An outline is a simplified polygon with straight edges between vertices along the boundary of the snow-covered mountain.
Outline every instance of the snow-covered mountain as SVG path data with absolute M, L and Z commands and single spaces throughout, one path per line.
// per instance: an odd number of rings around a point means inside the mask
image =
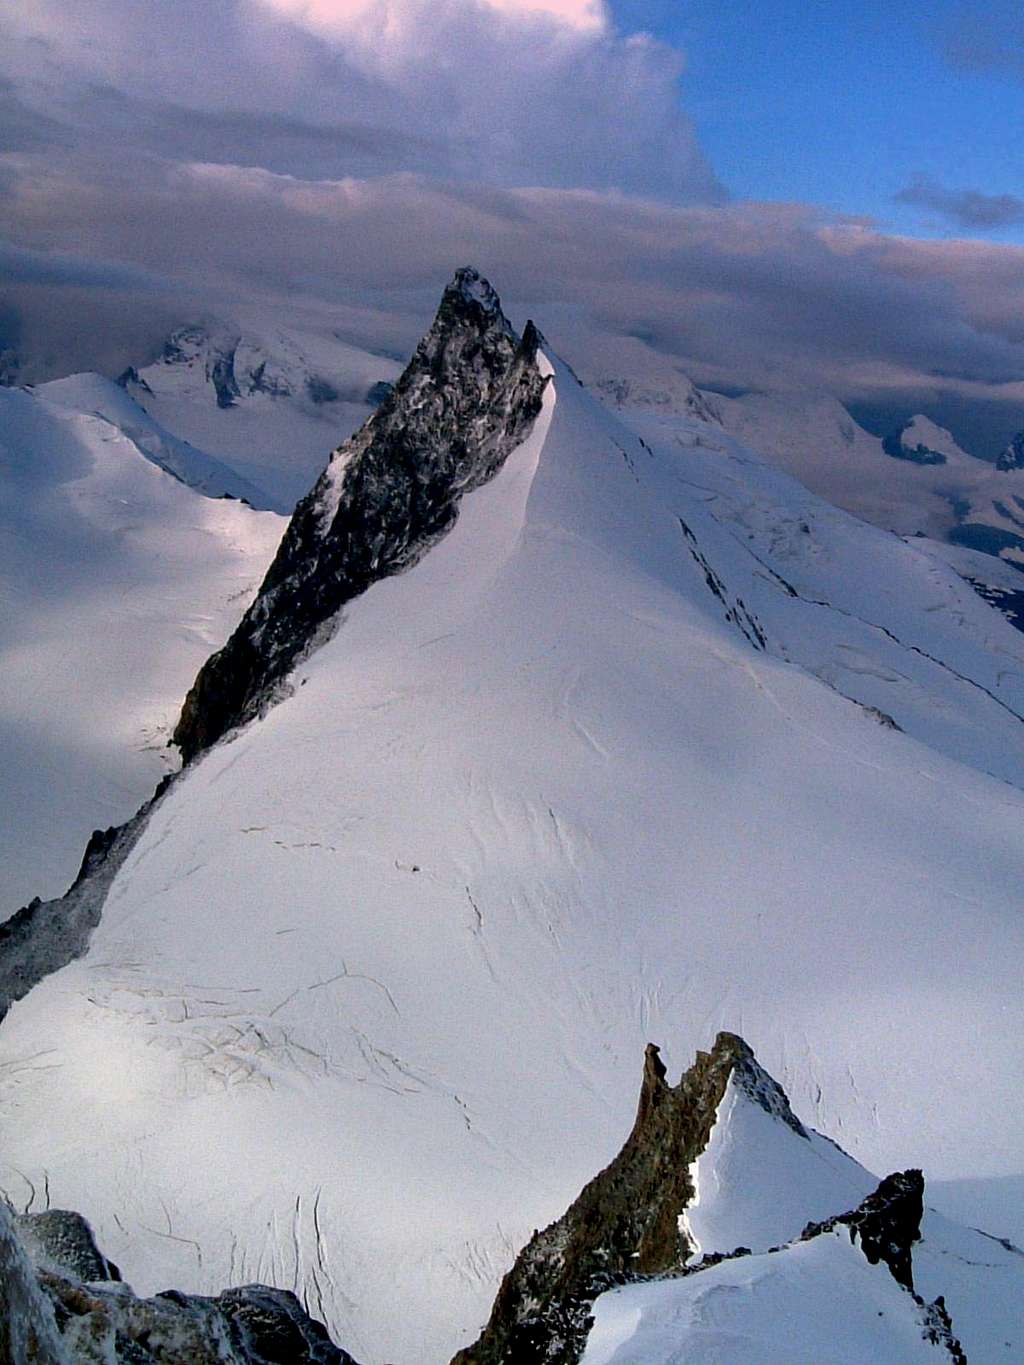
M 104 893 L 35 907 L 0 944 L 0 988 L 18 999 L 0 1029 L 0 1185 L 22 1206 L 33 1188 L 86 1215 L 136 1291 L 212 1292 L 253 1279 L 292 1290 L 360 1361 L 441 1362 L 476 1339 L 514 1257 L 620 1149 L 645 1043 L 742 1032 L 803 1114 L 869 1171 L 922 1167 L 929 1182 L 974 1181 L 978 1223 L 1019 1239 L 1022 1208 L 1006 1196 L 1019 1172 L 1021 1110 L 1024 638 L 936 555 L 831 508 L 716 426 L 692 415 L 630 428 L 588 394 L 534 333 L 516 339 L 483 281 L 460 273 L 410 367 L 361 433 L 342 445 L 291 526 L 262 592 L 228 646 L 203 668 L 177 731 L 189 764 L 92 872 Z M 853 1282 L 860 1268 L 834 1228 L 778 1266 L 812 1257 L 816 1285 Z M 772 1206 L 741 1207 L 692 1225 L 703 1250 L 742 1223 L 756 1252 Z M 817 1201 L 815 1180 L 793 1178 L 821 1219 L 852 1209 L 875 1184 L 837 1156 L 831 1175 L 856 1197 Z M 911 1311 L 887 1284 L 872 1312 Z M 787 1213 L 779 1240 L 800 1237 Z
M 284 528 L 282 518 L 212 494 L 256 492 L 237 476 L 161 429 L 114 384 L 95 375 L 79 375 L 32 390 L 0 389 L 0 747 L 0 920 L 32 896 L 60 894 L 74 875 L 91 830 L 125 821 L 174 759 L 165 746 L 183 693 L 205 656 L 229 635 L 258 585 Z
M 603 378 L 587 385 L 602 401 L 616 410 L 647 409 L 674 414 L 680 413 L 697 417 L 709 423 L 717 423 L 721 420 L 716 401 L 709 395 L 701 392 L 684 373 L 677 371 L 650 378 Z
M 883 441 L 863 429 L 837 399 L 821 392 L 748 393 L 738 397 L 696 394 L 710 405 L 703 415 L 681 383 L 673 390 L 663 385 L 657 388 L 658 401 L 653 401 L 638 381 L 618 380 L 592 386 L 599 396 L 615 405 L 626 424 L 633 425 L 633 414 L 645 419 L 658 415 L 667 434 L 677 416 L 685 422 L 693 415 L 718 417 L 725 430 L 825 499 L 872 524 L 905 535 L 922 535 L 971 548 L 1024 565 L 1024 483 L 1012 444 L 996 464 L 989 464 L 963 451 L 948 431 L 919 413 Z M 715 443 L 713 430 L 702 439 Z
M 31 390 L 35 397 L 79 413 L 101 418 L 122 433 L 147 459 L 183 483 L 208 497 L 229 497 L 248 502 L 253 507 L 263 510 L 270 508 L 271 499 L 262 490 L 217 458 L 185 441 L 159 423 L 118 384 L 96 373 L 81 373 L 36 386 Z
M 367 418 L 402 368 L 394 360 L 362 350 L 324 328 L 288 327 L 260 317 L 231 322 L 210 319 L 180 328 L 168 338 L 158 359 L 145 367 L 126 370 L 119 381 L 127 393 L 169 431 L 214 455 L 266 491 L 276 509 L 289 512 L 322 470 L 326 453 Z
M 957 443 L 950 432 L 922 414 L 916 414 L 897 429 L 886 436 L 882 442 L 885 453 L 897 459 L 903 459 L 919 465 L 943 465 L 953 461 L 956 465 L 970 459 Z

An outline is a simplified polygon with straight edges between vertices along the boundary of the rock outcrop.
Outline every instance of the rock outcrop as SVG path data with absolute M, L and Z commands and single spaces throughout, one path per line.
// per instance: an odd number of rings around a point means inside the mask
M 380 579 L 410 568 L 454 524 L 461 495 L 492 478 L 513 448 L 524 439 L 540 409 L 545 382 L 537 363 L 538 334 L 529 323 L 521 340 L 511 328 L 490 285 L 472 270 L 462 269 L 446 289 L 434 323 L 399 380 L 364 426 L 338 449 L 313 489 L 298 505 L 260 592 L 227 645 L 206 662 L 187 698 L 173 738 L 186 763 L 235 726 L 254 717 L 272 701 L 277 687 L 345 604 Z
M 60 1210 L 15 1216 L 0 1202 L 0 1365 L 171 1365 L 357 1365 L 353 1358 L 331 1341 L 325 1327 L 306 1313 L 294 1294 L 257 1285 L 228 1289 L 214 1298 L 168 1291 L 147 1299 L 137 1297 L 98 1248 L 86 1221 L 79 1214 Z
M 1024 468 L 1024 430 L 1017 433 L 996 459 L 996 468 L 1001 471 L 1008 472 Z
M 821 1222 L 808 1224 L 799 1240 L 806 1241 L 838 1226 L 848 1227 L 852 1241 L 859 1246 L 870 1265 L 885 1262 L 896 1282 L 913 1292 L 912 1246 L 919 1239 L 923 1208 L 924 1179 L 920 1170 L 911 1169 L 887 1176 L 873 1193 L 855 1209 Z
M 914 439 L 912 434 L 908 437 L 912 424 L 906 424 L 883 438 L 883 449 L 889 456 L 921 465 L 942 465 L 947 463 L 947 454 L 931 448 L 922 441 Z
M 648 1045 L 635 1124 L 620 1153 L 583 1191 L 563 1217 L 533 1237 L 501 1284 L 490 1319 L 477 1343 L 456 1355 L 453 1365 L 496 1365 L 500 1362 L 573 1362 L 579 1359 L 589 1328 L 589 1307 L 601 1290 L 634 1277 L 682 1269 L 693 1250 L 680 1225 L 680 1216 L 695 1196 L 690 1167 L 706 1146 L 729 1080 L 733 1075 L 752 1098 L 803 1133 L 781 1090 L 757 1063 L 749 1046 L 735 1034 L 719 1033 L 710 1052 L 698 1052 L 694 1063 L 675 1087 L 669 1085 L 657 1046 Z
M 44 901 L 37 897 L 0 925 L 0 1018 L 39 981 L 83 954 L 99 920 L 110 884 L 144 828 L 153 808 L 173 780 L 171 775 L 161 781 L 154 796 L 125 825 L 92 832 L 76 881 L 63 896 Z
M 682 1215 L 695 1200 L 694 1163 L 706 1149 L 729 1083 L 805 1143 L 811 1166 L 822 1159 L 779 1085 L 758 1064 L 749 1046 L 738 1036 L 720 1032 L 710 1052 L 700 1052 L 677 1086 L 670 1087 L 656 1047 L 648 1045 L 636 1121 L 619 1155 L 583 1191 L 564 1216 L 532 1238 L 502 1282 L 490 1318 L 477 1342 L 456 1355 L 451 1365 L 577 1365 L 586 1350 L 598 1296 L 626 1285 L 701 1277 L 700 1284 L 713 1284 L 718 1266 L 754 1255 L 747 1246 L 695 1256 Z M 914 1291 L 912 1253 L 921 1235 L 924 1181 L 919 1169 L 890 1174 L 856 1208 L 807 1225 L 796 1240 L 753 1257 L 783 1267 L 799 1243 L 836 1234 L 842 1228 L 870 1265 L 884 1264 L 901 1290 L 913 1300 L 907 1307 L 925 1339 L 944 1349 L 945 1357 L 961 1365 L 966 1360 L 941 1297 L 929 1304 Z

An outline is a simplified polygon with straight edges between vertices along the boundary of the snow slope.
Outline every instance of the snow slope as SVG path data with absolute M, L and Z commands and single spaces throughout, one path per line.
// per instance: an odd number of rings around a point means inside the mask
M 147 459 L 182 482 L 209 497 L 229 497 L 244 500 L 257 509 L 268 510 L 271 501 L 263 491 L 216 458 L 180 439 L 162 427 L 119 385 L 97 374 L 83 372 L 38 386 L 33 391 L 36 397 L 80 413 L 101 417 L 122 432 Z
M 321 327 L 282 327 L 274 320 L 246 317 L 237 322 L 208 321 L 179 329 L 168 339 L 160 359 L 123 377 L 129 395 L 166 429 L 214 455 L 268 492 L 275 510 L 288 511 L 319 475 L 327 453 L 361 424 L 371 412 L 374 387 L 395 379 L 402 366 L 392 359 L 362 350 Z
M 842 1228 L 777 1253 L 727 1261 L 694 1277 L 630 1285 L 603 1295 L 595 1306 L 595 1323 L 581 1365 L 822 1365 L 879 1365 L 951 1365 L 949 1352 L 924 1340 L 920 1309 L 882 1264 L 870 1266 Z
M 207 653 L 225 640 L 258 585 L 284 526 L 280 516 L 200 494 L 180 481 L 185 476 L 207 484 L 219 474 L 213 463 L 164 437 L 110 381 L 85 374 L 31 391 L 0 389 L 0 751 L 0 919 L 34 896 L 60 894 L 76 874 L 91 829 L 124 821 L 173 761 L 163 746 L 184 690 Z M 154 460 L 176 468 L 179 478 L 166 473 Z
M 706 1150 L 696 1163 L 698 1198 L 686 1215 L 703 1252 L 727 1252 L 744 1245 L 759 1254 L 796 1239 L 808 1222 L 818 1222 L 855 1206 L 878 1185 L 878 1179 L 833 1143 L 810 1129 L 805 1140 L 754 1103 L 731 1082 Z M 933 1192 L 926 1183 L 921 1239 L 913 1248 L 914 1286 L 928 1302 L 943 1294 L 969 1360 L 982 1362 L 1010 1359 L 1024 1352 L 1024 1320 L 1019 1309 L 1024 1297 L 1024 1254 L 973 1228 L 958 1225 L 931 1206 Z
M 803 1112 L 871 1169 L 923 1164 L 929 1178 L 996 1178 L 1020 1172 L 1021 1089 L 1024 639 L 941 563 L 830 508 L 702 422 L 637 439 L 558 368 L 533 432 L 492 482 L 465 497 L 457 526 L 408 573 L 377 583 L 348 607 L 336 636 L 297 670 L 293 696 L 199 761 L 165 796 L 117 877 L 89 951 L 15 1005 L 0 1031 L 0 1184 L 22 1203 L 46 1173 L 53 1201 L 82 1210 L 136 1289 L 213 1289 L 254 1278 L 295 1289 L 360 1360 L 438 1363 L 475 1336 L 517 1248 L 558 1213 L 620 1146 L 634 1099 L 635 1064 L 649 1038 L 687 1051 L 722 1027 L 742 1032 Z

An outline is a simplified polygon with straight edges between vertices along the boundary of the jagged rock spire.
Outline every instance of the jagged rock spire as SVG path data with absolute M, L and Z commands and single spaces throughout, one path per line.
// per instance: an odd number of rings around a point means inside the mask
M 187 697 L 173 738 L 187 763 L 231 728 L 255 716 L 273 699 L 276 688 L 344 605 L 377 580 L 408 568 L 453 526 L 461 495 L 493 477 L 513 448 L 525 438 L 540 408 L 545 382 L 535 359 L 540 336 L 529 323 L 520 340 L 503 314 L 496 291 L 475 270 L 461 268 L 445 290 L 434 322 L 397 384 L 364 426 L 337 450 L 312 491 L 298 505 L 258 595 L 227 645 L 207 661 Z
M 490 1320 L 477 1342 L 454 1358 L 453 1365 L 508 1365 L 521 1361 L 575 1362 L 585 1342 L 590 1304 L 601 1290 L 629 1276 L 682 1268 L 692 1251 L 678 1218 L 695 1196 L 689 1168 L 706 1146 L 730 1077 L 735 1074 L 757 1099 L 775 1084 L 758 1065 L 749 1046 L 735 1034 L 721 1032 L 709 1052 L 698 1051 L 694 1063 L 675 1087 L 670 1085 L 657 1046 L 647 1045 L 635 1124 L 620 1153 L 583 1191 L 563 1217 L 533 1237 L 501 1284 Z

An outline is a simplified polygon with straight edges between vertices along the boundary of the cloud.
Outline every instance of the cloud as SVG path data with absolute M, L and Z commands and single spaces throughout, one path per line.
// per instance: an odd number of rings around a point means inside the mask
M 970 231 L 983 231 L 996 229 L 1024 222 L 1024 199 L 1008 194 L 993 195 L 970 189 L 951 190 L 926 177 L 919 177 L 893 197 L 896 201 L 928 209 L 963 229 Z
M 0 66 L 20 101 L 91 154 L 131 147 L 158 155 L 255 165 L 303 176 L 383 173 L 402 170 L 497 185 L 587 186 L 661 195 L 684 203 L 724 197 L 680 104 L 681 54 L 648 36 L 617 34 L 596 0 L 363 0 L 226 0 L 212 7 L 204 0 L 134 0 L 129 18 L 124 0 L 82 0 L 70 9 L 60 0 L 36 0 L 8 20 Z
M 210 310 L 239 299 L 262 299 L 270 310 L 313 308 L 371 342 L 404 351 L 413 344 L 454 266 L 471 261 L 487 271 L 521 320 L 530 312 L 569 359 L 587 373 L 638 363 L 656 351 L 707 383 L 756 388 L 807 386 L 862 400 L 910 394 L 916 407 L 947 394 L 972 403 L 1024 404 L 1024 249 L 980 242 L 926 242 L 886 235 L 859 221 L 826 220 L 802 205 L 671 205 L 608 191 L 491 187 L 400 172 L 378 177 L 306 178 L 220 163 L 140 161 L 121 179 L 80 179 L 77 164 L 39 158 L 23 165 L 0 216 L 0 227 L 19 242 L 47 234 L 54 246 L 101 262 L 115 255 L 139 271 L 166 274 Z
M 851 401 L 1014 414 L 1005 425 L 1020 427 L 1024 400 L 1024 251 L 969 240 L 928 242 L 884 235 L 866 221 L 830 219 L 800 204 L 728 203 L 678 105 L 683 56 L 652 39 L 618 34 L 605 7 L 582 0 L 496 4 L 488 0 L 369 0 L 356 6 L 309 0 L 176 0 L 121 0 L 33 0 L 9 22 L 0 56 L 0 112 L 12 110 L 13 141 L 0 156 L 0 237 L 8 241 L 7 311 L 39 373 L 90 366 L 113 370 L 142 358 L 175 321 L 249 304 L 286 319 L 301 310 L 366 343 L 404 354 L 416 341 L 454 267 L 469 261 L 487 271 L 520 321 L 532 313 L 558 349 L 589 376 L 666 364 L 729 388 L 821 387 Z M 1001 199 L 918 182 L 906 189 L 922 207 L 984 218 L 1013 209 Z
M 90 259 L 70 252 L 35 250 L 0 240 L 0 275 L 10 284 L 54 285 L 90 289 L 167 292 L 174 287 L 167 278 L 142 268 L 115 261 Z
M 266 6 L 319 31 L 343 36 L 359 25 L 370 24 L 377 35 L 393 39 L 401 32 L 403 19 L 410 6 L 395 0 L 258 0 Z M 543 17 L 569 27 L 585 31 L 605 28 L 608 16 L 603 0 L 479 0 L 477 7 L 486 7 L 518 17 Z M 467 8 L 476 4 L 478 0 L 463 0 Z

